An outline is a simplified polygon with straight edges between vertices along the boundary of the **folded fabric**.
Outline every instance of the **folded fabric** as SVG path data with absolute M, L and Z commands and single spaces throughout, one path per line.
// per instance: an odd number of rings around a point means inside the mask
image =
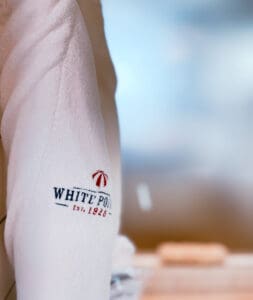
M 125 236 L 119 235 L 116 241 L 115 246 L 113 252 L 113 264 L 111 284 L 111 291 L 110 300 L 135 300 L 140 299 L 140 295 L 142 290 L 143 279 L 140 275 L 140 270 L 137 270 L 134 266 L 134 261 L 135 247 L 133 243 Z
M 14 269 L 18 300 L 62 300 L 79 299 L 100 300 L 109 298 L 113 244 L 119 227 L 120 203 L 119 155 L 117 129 L 111 134 L 109 128 L 117 128 L 117 120 L 112 97 L 113 91 L 106 93 L 107 87 L 99 79 L 98 56 L 95 52 L 84 18 L 76 1 L 70 0 L 9 0 L 8 4 L 9 16 L 1 31 L 0 44 L 0 83 L 1 133 L 5 156 L 7 179 L 7 214 L 4 237 L 7 254 Z M 108 114 L 105 101 L 112 104 Z M 111 146 L 111 139 L 117 140 Z M 110 123 L 109 115 L 113 116 Z

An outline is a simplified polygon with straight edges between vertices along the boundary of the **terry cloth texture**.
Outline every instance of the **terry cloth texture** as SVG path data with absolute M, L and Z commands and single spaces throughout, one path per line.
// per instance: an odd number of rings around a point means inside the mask
M 1 207 L 0 278 L 0 299 L 4 299 L 11 288 L 15 279 L 18 300 L 60 300 L 81 299 L 98 300 L 109 299 L 113 247 L 119 226 L 121 204 L 120 161 L 117 118 L 114 100 L 115 84 L 115 76 L 105 41 L 100 3 L 96 0 L 79 1 L 69 0 L 9 0 L 0 14 L 0 89 L 1 133 L 0 170 Z

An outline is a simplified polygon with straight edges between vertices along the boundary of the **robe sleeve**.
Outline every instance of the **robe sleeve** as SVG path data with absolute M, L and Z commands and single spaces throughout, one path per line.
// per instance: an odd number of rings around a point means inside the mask
M 11 13 L 1 36 L 0 47 L 1 136 L 4 148 L 7 173 L 7 214 L 4 237 L 9 259 L 14 268 L 18 300 L 60 300 L 81 299 L 98 300 L 109 299 L 112 250 L 117 231 L 120 201 L 113 197 L 114 182 L 111 169 L 112 162 L 109 153 L 104 124 L 91 44 L 85 23 L 76 1 L 70 0 L 14 0 L 10 1 Z

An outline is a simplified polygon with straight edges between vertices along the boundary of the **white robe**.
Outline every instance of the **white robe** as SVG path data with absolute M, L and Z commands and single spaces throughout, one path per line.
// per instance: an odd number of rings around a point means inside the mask
M 73 0 L 8 0 L 5 14 L 0 12 L 0 98 L 1 120 L 1 156 L 0 231 L 2 239 L 0 245 L 0 300 L 4 298 L 13 285 L 15 275 L 17 300 L 67 300 L 74 299 L 103 300 L 109 298 L 112 249 L 119 227 L 121 198 L 118 126 L 114 98 L 116 80 L 104 36 L 100 3 L 96 0 L 80 0 L 79 4 Z

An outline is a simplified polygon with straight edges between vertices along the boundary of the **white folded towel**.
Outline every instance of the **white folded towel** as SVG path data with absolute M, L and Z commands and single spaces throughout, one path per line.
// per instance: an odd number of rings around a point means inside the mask
M 0 88 L 1 132 L 7 170 L 7 216 L 5 228 L 5 244 L 9 259 L 14 268 L 18 300 L 66 300 L 79 299 L 98 300 L 109 299 L 112 254 L 113 244 L 119 227 L 120 207 L 120 176 L 117 122 L 113 99 L 114 87 L 102 80 L 114 80 L 114 75 L 102 36 L 101 41 L 102 52 L 110 70 L 107 78 L 99 66 L 102 58 L 100 50 L 95 50 L 96 30 L 88 30 L 91 26 L 90 19 L 85 23 L 79 6 L 75 0 L 8 0 L 10 16 L 1 28 L 0 45 Z M 99 4 L 95 1 L 93 5 L 97 10 L 97 15 L 101 20 Z M 84 15 L 89 14 L 85 9 L 85 3 L 80 3 Z

